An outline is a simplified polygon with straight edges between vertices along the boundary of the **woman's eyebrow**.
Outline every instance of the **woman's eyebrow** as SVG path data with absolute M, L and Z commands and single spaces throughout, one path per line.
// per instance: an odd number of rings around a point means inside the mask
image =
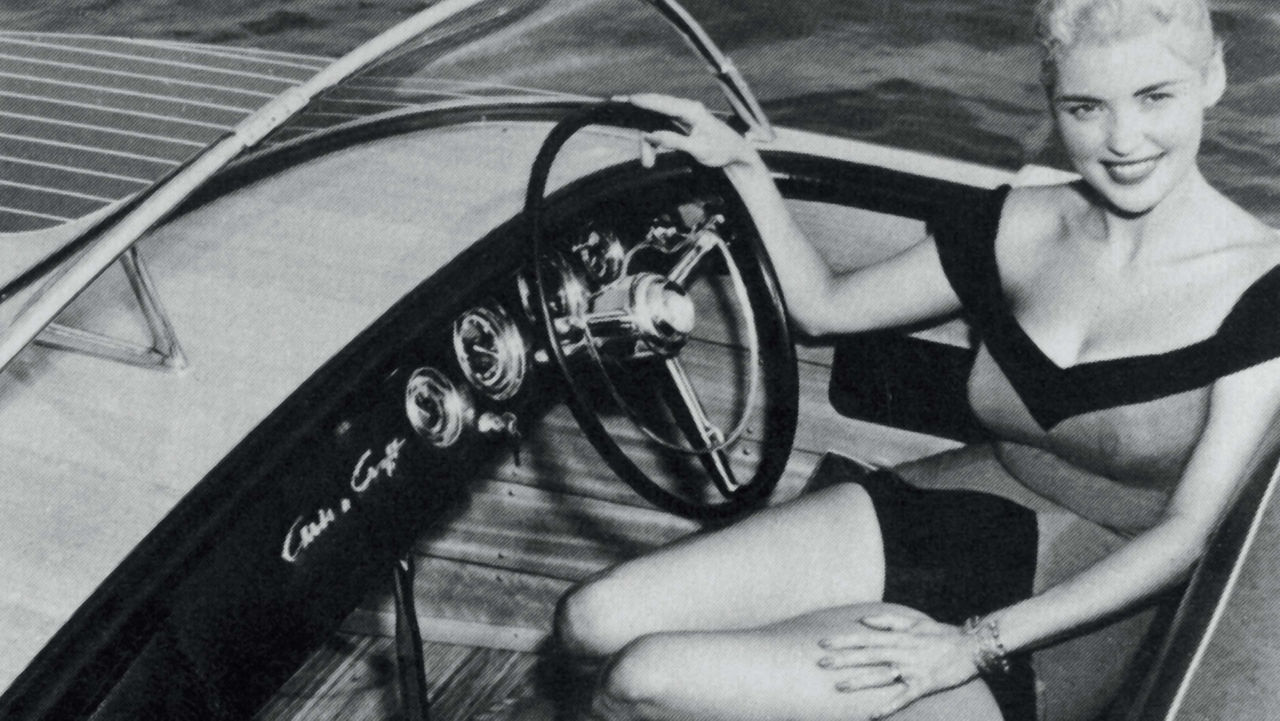
M 1175 86 L 1185 84 L 1186 80 L 1176 79 L 1172 79 L 1145 86 L 1133 92 L 1131 96 L 1136 97 L 1155 92 Z M 1054 102 L 1060 102 L 1101 103 L 1106 101 L 1102 98 L 1083 94 L 1061 94 L 1054 97 Z
M 1184 84 L 1186 80 L 1173 79 L 1146 86 L 1134 92 L 1135 97 L 1162 90 L 1174 86 Z
M 1054 96 L 1054 102 L 1061 103 L 1065 102 L 1068 103 L 1076 102 L 1083 103 L 1099 103 L 1104 102 L 1102 98 L 1079 94 L 1065 94 Z

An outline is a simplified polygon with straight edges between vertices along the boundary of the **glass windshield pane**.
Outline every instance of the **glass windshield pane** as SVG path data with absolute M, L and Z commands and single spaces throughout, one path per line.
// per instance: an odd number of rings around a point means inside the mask
M 460 103 L 510 98 L 593 100 L 639 92 L 662 92 L 695 98 L 724 111 L 729 107 L 705 62 L 686 43 L 682 35 L 643 0 L 500 0 L 481 4 L 426 33 L 410 45 L 330 91 L 290 125 L 290 132 L 277 135 L 278 139 L 407 106 Z

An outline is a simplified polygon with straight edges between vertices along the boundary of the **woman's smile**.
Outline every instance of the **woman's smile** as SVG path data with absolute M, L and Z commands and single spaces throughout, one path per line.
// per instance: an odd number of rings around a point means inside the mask
M 1105 160 L 1100 161 L 1110 179 L 1114 182 L 1121 185 L 1138 185 L 1150 177 L 1156 171 L 1161 160 L 1165 157 L 1165 153 L 1161 152 L 1145 156 L 1141 158 L 1109 161 Z

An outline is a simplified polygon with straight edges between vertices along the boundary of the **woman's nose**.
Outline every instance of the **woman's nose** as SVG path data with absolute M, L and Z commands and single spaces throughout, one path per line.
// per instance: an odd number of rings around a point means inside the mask
M 1118 157 L 1124 157 L 1138 151 L 1141 147 L 1144 135 L 1143 123 L 1139 113 L 1126 109 L 1117 109 L 1111 115 L 1107 139 L 1108 150 Z

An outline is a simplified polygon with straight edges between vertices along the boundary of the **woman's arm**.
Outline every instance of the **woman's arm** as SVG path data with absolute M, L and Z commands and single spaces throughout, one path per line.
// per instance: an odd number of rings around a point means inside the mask
M 1280 412 L 1280 361 L 1272 361 L 1218 380 L 1212 389 L 1208 422 L 1160 522 L 1079 575 L 1037 596 L 989 616 L 1000 628 L 1000 636 L 1010 650 L 1033 647 L 1070 630 L 1124 608 L 1183 579 L 1203 553 L 1213 531 L 1227 513 L 1258 457 L 1276 442 L 1268 436 Z
M 671 116 L 688 128 L 687 134 L 663 131 L 646 136 L 656 146 L 687 152 L 703 165 L 723 168 L 750 211 L 777 274 L 791 316 L 798 328 L 809 335 L 837 334 L 908 324 L 958 311 L 960 304 L 945 277 L 932 239 L 926 239 L 894 257 L 848 273 L 835 274 L 796 225 L 768 171 L 755 149 L 697 102 L 657 95 L 636 95 L 629 100 L 637 106 Z
M 1186 577 L 1253 469 L 1277 443 L 1272 427 L 1280 416 L 1280 360 L 1274 360 L 1219 380 L 1213 387 L 1206 427 L 1160 522 L 1113 553 L 1072 578 L 1036 596 L 989 615 L 984 621 L 998 629 L 998 638 L 1008 651 L 1031 649 L 1122 610 Z M 833 684 L 845 680 L 839 675 L 872 665 L 889 665 L 899 669 L 906 683 L 887 715 L 923 696 L 961 684 L 977 675 L 975 656 L 981 641 L 951 626 L 906 617 L 886 616 L 864 619 L 865 628 L 819 642 L 831 651 L 825 668 L 838 669 Z

